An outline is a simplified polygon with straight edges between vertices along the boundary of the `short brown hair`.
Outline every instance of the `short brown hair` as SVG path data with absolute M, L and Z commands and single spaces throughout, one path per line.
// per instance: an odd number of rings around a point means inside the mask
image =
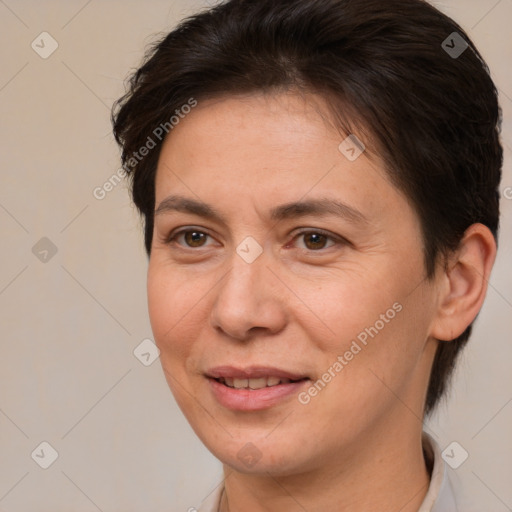
M 192 97 L 200 101 L 209 97 L 297 89 L 318 94 L 326 99 L 341 124 L 358 123 L 370 133 L 387 165 L 387 171 L 394 184 L 405 193 L 420 218 L 424 244 L 426 277 L 433 277 L 438 258 L 457 248 L 466 229 L 473 223 L 483 223 L 497 239 L 499 220 L 499 188 L 503 155 L 499 139 L 500 112 L 496 90 L 484 60 L 467 35 L 454 21 L 423 0 L 232 0 L 189 17 L 150 49 L 142 66 L 131 76 L 128 92 L 115 104 L 112 116 L 115 136 L 122 149 L 123 166 L 130 175 L 133 199 L 145 222 L 145 246 L 149 256 L 152 242 L 156 168 L 163 138 L 155 142 L 156 147 L 143 159 L 134 159 L 133 154 L 146 143 L 158 127 L 169 121 L 171 115 Z M 472 328 L 471 324 L 460 337 L 450 342 L 440 342 L 435 356 L 425 403 L 425 413 L 429 414 L 444 393 L 459 352 L 467 342 Z M 357 119 L 345 119 L 343 105 L 357 113 Z

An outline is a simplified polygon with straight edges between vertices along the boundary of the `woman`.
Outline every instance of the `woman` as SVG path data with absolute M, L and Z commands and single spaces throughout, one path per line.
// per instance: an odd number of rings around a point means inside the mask
M 131 177 L 133 199 L 145 221 L 145 245 L 149 257 L 148 290 L 150 320 L 166 378 L 179 405 L 199 438 L 224 465 L 224 483 L 202 504 L 201 512 L 303 510 L 434 512 L 457 510 L 456 499 L 437 442 L 423 430 L 423 417 L 431 413 L 445 391 L 458 354 L 469 338 L 472 323 L 483 303 L 496 252 L 502 151 L 498 135 L 499 110 L 496 91 L 482 58 L 463 30 L 453 21 L 422 0 L 231 0 L 189 18 L 158 43 L 132 78 L 129 91 L 117 104 L 113 116 L 115 137 L 121 146 L 124 167 Z

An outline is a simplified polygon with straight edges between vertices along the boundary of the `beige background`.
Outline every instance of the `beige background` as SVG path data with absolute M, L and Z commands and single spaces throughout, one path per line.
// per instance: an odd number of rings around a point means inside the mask
M 143 340 L 151 337 L 145 294 L 146 260 L 137 216 L 133 210 L 123 182 L 99 200 L 92 194 L 119 168 L 118 153 L 111 134 L 108 109 L 122 92 L 124 76 L 139 63 L 144 49 L 156 33 L 168 30 L 181 18 L 207 3 L 199 1 L 81 1 L 0 0 L 0 139 L 1 143 L 0 206 L 1 258 L 0 277 L 1 345 L 0 370 L 0 510 L 4 512 L 185 511 L 198 505 L 221 479 L 220 465 L 201 445 L 180 413 L 166 385 L 158 360 L 147 368 L 132 353 Z M 475 333 L 460 365 L 451 398 L 427 426 L 444 448 L 456 440 L 470 455 L 452 474 L 467 491 L 463 512 L 503 512 L 512 509 L 512 395 L 511 377 L 512 275 L 510 268 L 512 246 L 512 143 L 512 0 L 451 0 L 436 4 L 465 27 L 488 61 L 500 91 L 504 117 L 505 172 L 502 187 L 502 229 L 499 254 L 485 306 L 477 322 Z M 42 31 L 50 33 L 60 46 L 48 59 L 42 59 L 30 46 Z M 36 464 L 49 460 L 50 452 L 37 447 L 45 440 L 59 453 L 56 461 L 46 470 Z M 51 240 L 59 252 L 46 255 L 44 241 L 36 258 L 32 247 L 44 236 Z

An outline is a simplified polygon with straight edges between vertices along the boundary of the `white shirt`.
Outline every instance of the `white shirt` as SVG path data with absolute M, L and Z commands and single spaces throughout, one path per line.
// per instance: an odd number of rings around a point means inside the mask
M 442 458 L 440 448 L 431 436 L 423 431 L 423 449 L 428 459 L 433 460 L 433 465 L 429 488 L 423 502 L 417 512 L 458 512 L 452 484 L 450 481 L 445 462 Z M 202 504 L 198 512 L 218 512 L 223 488 L 221 484 L 215 491 L 208 496 Z

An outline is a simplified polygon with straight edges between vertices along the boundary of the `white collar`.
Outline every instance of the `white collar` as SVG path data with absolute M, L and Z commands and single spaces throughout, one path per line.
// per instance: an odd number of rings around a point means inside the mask
M 418 511 L 419 512 L 457 512 L 458 510 L 456 503 L 452 484 L 449 478 L 448 472 L 445 461 L 443 460 L 440 448 L 433 438 L 424 431 L 422 436 L 423 448 L 428 458 L 433 461 L 433 466 L 429 488 L 423 502 Z
M 451 484 L 445 462 L 442 458 L 441 451 L 438 445 L 432 437 L 423 431 L 422 440 L 423 448 L 427 457 L 431 460 L 433 459 L 433 465 L 429 488 L 418 512 L 458 512 L 453 489 Z M 204 500 L 198 512 L 218 512 L 221 497 L 224 485 L 220 485 Z

